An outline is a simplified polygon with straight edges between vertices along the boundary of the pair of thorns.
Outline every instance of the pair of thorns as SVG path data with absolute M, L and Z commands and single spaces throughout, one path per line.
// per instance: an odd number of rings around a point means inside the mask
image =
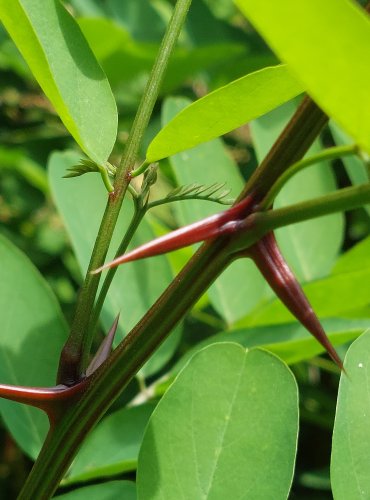
M 300 285 L 281 254 L 273 233 L 270 232 L 239 254 L 251 258 L 276 294 L 299 321 L 322 345 L 337 365 L 343 370 L 343 365 L 341 360 L 330 342 Z M 254 202 L 253 196 L 249 195 L 228 210 L 176 230 L 166 235 L 151 241 L 116 259 L 92 272 L 97 273 L 124 263 L 165 253 L 203 241 L 248 231 L 251 226 L 250 217 L 258 212 L 258 207 Z M 52 426 L 62 414 L 65 406 L 77 401 L 87 386 L 90 377 L 99 366 L 109 357 L 118 322 L 117 317 L 110 331 L 87 369 L 85 378 L 71 387 L 60 385 L 48 388 L 38 388 L 0 385 L 0 396 L 12 400 L 37 407 L 45 411 Z

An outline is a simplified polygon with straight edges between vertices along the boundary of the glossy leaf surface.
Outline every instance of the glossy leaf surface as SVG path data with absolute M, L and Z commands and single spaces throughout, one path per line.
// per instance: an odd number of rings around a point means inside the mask
M 106 201 L 106 193 L 98 175 L 92 174 L 70 180 L 62 178 L 67 168 L 75 164 L 79 158 L 75 153 L 68 152 L 64 153 L 55 153 L 50 157 L 49 168 L 51 186 L 55 201 L 64 221 L 79 262 L 81 270 L 85 274 Z M 116 344 L 131 329 L 158 297 L 172 278 L 172 273 L 166 257 L 161 255 L 157 259 L 134 263 L 122 267 L 118 270 L 108 294 L 102 313 L 102 323 L 106 332 L 110 329 L 116 315 L 120 312 L 120 320 L 116 337 Z M 180 331 L 179 326 L 175 331 L 150 360 L 144 370 L 146 374 L 153 373 L 162 367 L 172 355 L 177 345 Z M 130 199 L 126 199 L 115 231 L 108 259 L 112 258 L 113 254 L 121 242 L 133 213 L 133 204 Z M 153 232 L 144 219 L 133 239 L 132 246 L 135 247 L 153 238 Z
M 4 24 L 46 95 L 50 100 L 68 130 L 85 153 L 100 165 L 108 159 L 116 139 L 117 127 L 117 112 L 115 102 L 108 81 L 74 19 L 67 11 L 59 0 L 0 0 L 0 19 Z
M 17 385 L 38 386 L 54 386 L 60 350 L 67 336 L 67 327 L 57 302 L 50 288 L 25 255 L 6 239 L 0 236 L 0 313 L 2 324 L 0 331 L 0 383 Z M 0 407 L 2 418 L 20 447 L 30 456 L 35 458 L 45 438 L 48 427 L 47 416 L 39 410 L 0 398 Z
M 289 68 L 305 87 L 307 91 L 319 105 L 346 130 L 361 147 L 370 152 L 370 123 L 367 112 L 370 108 L 370 96 L 368 85 L 370 78 L 370 67 L 368 60 L 370 49 L 370 20 L 368 15 L 351 0 L 300 0 L 285 0 L 277 2 L 270 0 L 263 2 L 259 0 L 236 0 L 236 4 L 266 40 L 283 62 L 288 63 Z
M 334 428 L 331 467 L 331 479 L 334 498 L 338 500 L 357 499 L 365 499 L 370 497 L 370 478 L 369 474 L 370 462 L 369 448 L 370 444 L 370 390 L 368 381 L 370 374 L 370 331 L 368 331 L 349 347 L 344 366 L 349 376 L 342 374 L 339 388 L 336 417 Z
M 286 66 L 282 65 L 263 69 L 245 76 L 211 93 L 189 105 L 173 118 L 159 133 L 150 144 L 147 153 L 147 160 L 153 162 L 191 148 L 229 132 L 264 114 L 299 94 L 303 91 L 302 87 L 289 73 Z
M 295 459 L 298 424 L 297 389 L 293 376 L 284 364 L 271 354 L 258 350 L 246 351 L 238 344 L 224 343 L 206 348 L 193 357 L 163 397 L 153 414 L 147 427 L 139 457 L 138 478 L 138 497 L 142 500 L 146 499 L 203 498 L 209 499 L 234 498 L 287 498 L 291 483 Z
M 177 181 L 178 185 L 185 185 L 195 182 L 206 185 L 226 182 L 225 187 L 231 189 L 230 197 L 236 197 L 243 187 L 244 182 L 236 165 L 227 153 L 220 139 L 216 139 L 208 143 L 200 145 L 193 149 L 171 157 L 170 162 Z M 234 323 L 259 303 L 263 296 L 267 286 L 252 262 L 248 260 L 240 260 L 235 262 L 220 276 L 209 290 L 209 296 L 213 305 L 228 324 Z M 220 211 L 220 205 L 196 200 L 176 203 L 175 209 L 181 226 L 204 218 Z M 164 124 L 191 102 L 186 98 L 169 98 L 165 103 L 162 118 Z M 238 283 L 237 290 L 234 283 Z

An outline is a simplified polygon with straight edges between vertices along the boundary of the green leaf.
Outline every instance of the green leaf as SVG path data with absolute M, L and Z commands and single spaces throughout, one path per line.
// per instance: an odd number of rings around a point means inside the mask
M 302 86 L 290 75 L 285 66 L 275 66 L 258 71 L 245 76 L 211 93 L 189 105 L 171 120 L 159 133 L 150 144 L 147 153 L 147 161 L 153 162 L 191 148 L 197 145 L 215 138 L 228 132 L 275 108 L 303 91 Z
M 108 159 L 116 139 L 117 127 L 117 112 L 115 102 L 107 79 L 75 21 L 58 0 L 0 0 L 0 19 L 4 24 L 46 95 L 52 103 L 64 124 L 85 153 L 97 163 L 102 164 Z
M 298 279 L 306 282 L 327 275 L 331 269 L 341 247 L 344 229 L 344 218 L 342 214 L 338 213 L 321 218 L 287 226 L 276 231 L 279 246 L 285 258 L 294 271 Z M 327 162 L 322 162 L 300 172 L 290 179 L 279 194 L 274 204 L 275 208 L 286 206 L 333 192 L 336 188 L 335 176 Z M 260 118 L 250 125 L 258 159 L 262 160 L 268 152 L 295 110 L 295 105 L 291 102 Z M 322 149 L 317 141 L 310 149 L 306 156 L 313 155 Z
M 86 439 L 73 463 L 63 484 L 69 484 L 101 477 L 107 477 L 121 473 L 135 470 L 137 466 L 137 460 L 146 425 L 155 406 L 154 404 L 146 404 L 128 409 L 124 408 L 113 413 L 104 418 Z
M 80 15 L 95 17 L 100 16 L 104 16 L 106 13 L 106 8 L 102 5 L 98 6 L 95 0 L 70 0 L 69 2 L 77 12 Z
M 353 247 L 341 256 L 338 260 L 333 269 L 332 274 L 342 274 L 355 271 L 360 271 L 363 269 L 370 268 L 370 236 Z
M 124 26 L 134 39 L 146 42 L 155 42 L 160 41 L 164 34 L 166 26 L 166 22 L 154 2 L 149 2 L 146 0 L 126 0 L 123 2 L 120 0 L 107 0 L 107 4 L 108 8 L 116 22 Z
M 196 352 L 205 347 L 214 343 L 231 342 L 235 342 L 246 348 L 258 347 L 262 347 L 277 355 L 287 364 L 292 364 L 309 359 L 325 351 L 319 342 L 298 322 L 275 325 L 260 326 L 245 328 L 232 329 L 209 337 L 205 340 L 199 343 L 192 349 L 187 352 L 176 364 L 173 372 L 177 373 Z M 334 345 L 342 345 L 355 339 L 362 334 L 364 330 L 370 327 L 370 322 L 366 319 L 353 319 L 332 318 L 321 321 L 324 329 L 329 338 Z
M 83 274 L 86 272 L 92 250 L 106 202 L 106 194 L 103 186 L 98 177 L 93 175 L 73 178 L 73 182 L 62 178 L 64 171 L 78 162 L 79 156 L 71 151 L 63 153 L 53 153 L 49 162 L 49 171 L 51 187 L 57 207 L 63 218 Z M 154 302 L 169 283 L 172 277 L 171 269 L 165 256 L 161 256 L 157 258 L 121 266 L 118 270 L 107 296 L 102 313 L 102 321 L 105 331 L 108 331 L 118 313 L 122 312 L 116 337 L 116 342 L 122 339 Z M 181 329 L 177 327 L 173 333 L 148 362 L 144 371 L 145 375 L 151 374 L 158 370 L 169 360 L 177 346 Z M 126 199 L 113 237 L 107 259 L 112 259 L 123 237 L 133 213 L 133 204 L 130 199 Z M 144 219 L 133 239 L 132 247 L 136 247 L 143 243 L 153 239 L 153 232 Z
M 179 186 L 170 192 L 163 198 L 149 203 L 149 207 L 155 206 L 161 204 L 170 203 L 178 201 L 191 200 L 199 200 L 215 202 L 221 204 L 230 205 L 235 201 L 227 196 L 230 194 L 230 189 L 227 189 L 226 182 L 224 183 L 216 183 L 209 185 L 203 185 L 195 183 L 188 185 Z
M 7 384 L 33 386 L 50 386 L 54 385 L 60 351 L 67 336 L 67 327 L 57 302 L 50 288 L 25 255 L 0 235 L 0 314 L 2 326 L 0 332 L 0 382 Z M 0 409 L 3 420 L 20 447 L 32 458 L 36 457 L 45 438 L 48 427 L 47 416 L 39 410 L 0 398 Z
M 211 6 L 209 1 L 199 0 L 200 1 L 193 2 L 186 19 L 185 30 L 187 37 L 194 45 L 199 46 L 207 44 L 217 43 L 221 40 L 228 40 L 243 41 L 243 34 L 239 28 L 229 23 L 225 22 L 215 16 L 210 8 Z M 234 11 L 236 10 L 231 0 L 226 0 Z M 217 0 L 217 9 L 223 8 L 222 7 L 220 0 Z
M 227 182 L 227 187 L 231 190 L 230 197 L 236 197 L 244 186 L 244 182 L 237 168 L 236 164 L 232 161 L 220 139 L 216 139 L 186 152 L 181 153 L 170 158 L 170 163 L 174 172 L 178 185 L 184 185 L 196 182 L 201 184 L 220 183 Z M 232 324 L 246 314 L 259 303 L 263 296 L 267 286 L 252 262 L 248 260 L 240 260 L 235 262 L 220 276 L 209 290 L 209 296 L 213 305 L 228 324 Z M 203 218 L 220 211 L 220 205 L 194 200 L 176 203 L 174 209 L 180 224 L 184 225 Z M 162 120 L 164 124 L 191 102 L 186 98 L 169 98 L 165 102 L 162 114 Z M 244 280 L 239 280 L 242 275 Z
M 359 317 L 358 311 L 368 306 L 369 302 L 368 288 L 364 285 L 370 278 L 370 264 L 369 253 L 370 237 L 340 256 L 335 265 L 332 272 L 328 277 L 303 285 L 303 289 L 318 316 L 322 318 L 335 317 Z M 292 315 L 279 300 L 275 299 L 258 307 L 250 314 L 238 322 L 235 326 L 240 327 L 285 323 L 293 320 Z
M 358 156 L 354 156 L 349 156 L 342 159 L 344 165 L 348 175 L 353 185 L 356 185 L 370 182 L 370 173 L 369 169 L 364 162 Z M 353 140 L 338 127 L 335 123 L 331 122 L 329 125 L 335 141 L 338 145 L 348 145 L 353 144 Z M 370 204 L 364 207 L 370 216 Z
M 259 0 L 234 0 L 241 10 L 255 26 L 282 61 L 289 64 L 289 68 L 298 78 L 316 102 L 350 134 L 361 147 L 370 152 L 370 121 L 367 116 L 370 105 L 370 95 L 368 82 L 370 81 L 370 65 L 366 64 L 370 50 L 370 20 L 368 15 L 351 0 L 284 0 L 277 2 L 270 0 L 263 2 Z
M 112 21 L 105 19 L 80 19 L 79 24 L 90 46 L 109 79 L 111 85 L 121 93 L 123 88 L 129 93 L 142 91 L 142 84 L 146 81 L 145 76 L 150 72 L 159 48 L 157 44 L 137 42 L 130 37 L 129 33 Z M 171 58 L 161 89 L 161 95 L 166 94 L 179 86 L 186 80 L 200 72 L 213 67 L 218 67 L 227 61 L 229 62 L 244 55 L 246 51 L 244 45 L 233 43 L 218 43 L 194 48 L 178 47 Z M 121 87 L 124 82 L 127 87 Z M 138 88 L 132 89 L 133 84 Z M 126 94 L 123 99 L 128 99 Z
M 271 354 L 255 349 L 247 352 L 238 344 L 224 343 L 206 348 L 193 357 L 168 390 L 153 413 L 146 430 L 139 456 L 138 475 L 138 499 L 173 499 L 177 498 L 198 499 L 251 498 L 256 499 L 287 498 L 291 484 L 296 451 L 298 424 L 298 407 L 296 383 L 291 373 L 284 364 Z
M 78 489 L 56 497 L 59 500 L 115 500 L 119 499 L 130 500 L 135 500 L 137 499 L 135 483 L 130 481 L 113 481 L 104 483 L 86 487 Z
M 333 443 L 331 465 L 331 478 L 333 494 L 336 500 L 359 499 L 367 499 L 370 495 L 370 457 L 369 453 L 370 441 L 370 427 L 369 423 L 370 405 L 369 375 L 370 371 L 370 331 L 368 331 L 356 341 L 349 348 L 344 365 L 348 375 L 342 373 L 340 382 L 333 438 Z

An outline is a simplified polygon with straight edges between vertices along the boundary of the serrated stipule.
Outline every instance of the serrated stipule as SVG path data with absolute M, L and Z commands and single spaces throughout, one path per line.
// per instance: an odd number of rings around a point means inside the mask
M 247 253 L 253 260 L 264 277 L 276 294 L 290 311 L 311 334 L 318 340 L 341 370 L 343 370 L 343 363 L 327 336 L 300 285 L 282 255 L 279 249 L 273 233 L 269 233 L 247 250 Z
M 253 200 L 252 196 L 248 196 L 240 202 L 229 209 L 225 211 L 211 216 L 173 231 L 168 234 L 153 240 L 121 256 L 93 271 L 92 274 L 96 274 L 106 269 L 114 267 L 124 263 L 166 253 L 172 251 L 224 234 L 232 233 L 235 229 L 233 223 L 236 223 L 248 215 L 248 210 L 252 205 Z

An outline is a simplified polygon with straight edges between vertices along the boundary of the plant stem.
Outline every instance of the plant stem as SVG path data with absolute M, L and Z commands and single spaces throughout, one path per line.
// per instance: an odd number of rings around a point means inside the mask
M 135 375 L 139 369 L 164 340 L 175 325 L 198 299 L 220 273 L 231 261 L 230 253 L 234 244 L 230 238 L 223 237 L 203 245 L 158 300 L 124 340 L 120 344 L 105 363 L 87 380 L 86 390 L 76 405 L 67 410 L 61 421 L 47 439 L 19 500 L 47 498 L 52 495 L 59 481 L 67 469 L 83 438 Z M 314 200 L 274 211 L 252 215 L 255 219 L 248 234 L 243 236 L 244 247 L 254 243 L 261 235 L 277 227 L 357 206 L 370 201 L 370 184 L 344 189 L 339 192 Z
M 92 275 L 91 271 L 101 266 L 104 262 L 123 201 L 131 179 L 130 174 L 136 162 L 141 141 L 151 116 L 169 60 L 174 48 L 192 0 L 178 0 L 175 7 L 157 56 L 132 127 L 121 163 L 117 170 L 114 186 L 114 192 L 110 194 L 99 230 L 83 285 L 78 297 L 69 337 L 62 351 L 60 359 L 57 382 L 66 385 L 71 385 L 80 380 L 85 370 L 90 352 L 92 339 L 88 332 L 89 323 L 100 279 L 100 275 Z
M 137 325 L 117 348 L 109 359 L 93 374 L 90 386 L 79 403 L 66 413 L 45 443 L 20 496 L 20 500 L 44 498 L 52 495 L 68 467 L 85 435 L 101 417 L 109 406 L 118 396 L 140 368 L 169 334 L 172 328 L 199 298 L 230 260 L 225 249 L 230 241 L 230 237 L 225 236 L 204 244 Z M 289 154 L 285 154 L 283 163 L 279 163 L 280 146 L 273 148 L 274 154 L 269 154 L 263 165 L 263 174 L 253 174 L 258 186 L 264 187 L 264 195 L 269 191 L 267 181 L 269 169 L 275 166 L 274 180 L 291 164 L 303 156 L 316 136 L 311 132 L 313 128 L 318 134 L 326 120 L 322 112 L 312 103 L 306 99 L 300 106 L 291 121 L 278 139 L 278 144 L 286 144 Z M 285 138 L 285 133 L 291 137 L 294 146 L 290 147 Z M 254 191 L 254 186 L 249 182 L 245 191 Z M 295 134 L 299 136 L 301 140 L 295 139 Z M 318 123 L 313 120 L 314 115 Z
M 102 308 L 107 294 L 116 272 L 118 268 L 110 268 L 108 271 L 97 299 L 89 326 L 89 333 L 91 336 L 91 342 L 94 336 Z M 147 210 L 138 208 L 135 211 L 129 226 L 121 243 L 116 253 L 115 258 L 125 253 L 132 239 Z
M 251 194 L 255 197 L 256 204 L 260 203 L 267 194 L 271 187 L 286 170 L 294 163 L 300 160 L 305 154 L 328 120 L 326 114 L 309 97 L 305 97 L 296 112 L 283 131 L 265 158 L 250 178 L 238 199 L 239 200 Z
M 345 211 L 360 207 L 370 203 L 370 183 L 345 188 L 330 194 L 318 198 L 293 205 L 269 211 L 257 213 L 251 216 L 253 219 L 253 225 L 259 228 L 259 235 L 281 227 L 341 211 Z
M 357 154 L 358 150 L 355 144 L 354 145 L 334 147 L 326 149 L 315 155 L 301 160 L 295 163 L 287 170 L 282 174 L 272 187 L 260 205 L 261 209 L 270 207 L 278 194 L 288 180 L 299 172 L 308 167 L 316 164 L 322 161 L 328 161 L 352 155 Z

